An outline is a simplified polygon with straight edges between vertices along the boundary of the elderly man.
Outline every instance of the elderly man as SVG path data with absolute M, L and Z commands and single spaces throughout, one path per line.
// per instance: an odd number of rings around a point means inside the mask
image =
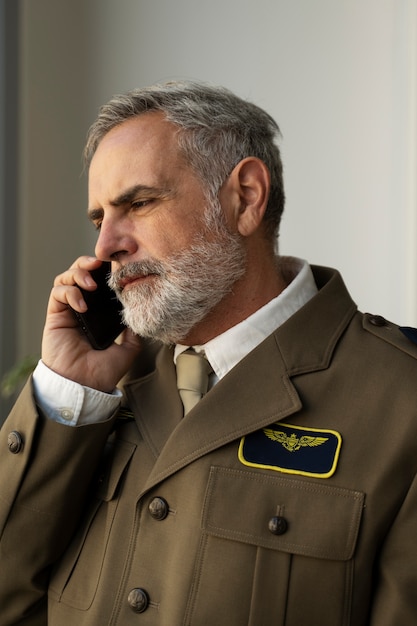
M 167 83 L 117 96 L 102 108 L 90 131 L 85 153 L 89 169 L 89 217 L 99 233 L 94 257 L 81 257 L 55 280 L 48 306 L 40 362 L 0 433 L 0 625 L 112 626 L 414 626 L 417 622 L 417 494 L 414 480 L 417 466 L 417 349 L 407 332 L 377 315 L 359 314 L 337 271 L 278 256 L 276 244 L 284 197 L 277 125 L 266 112 L 223 89 L 196 83 Z M 86 313 L 86 298 L 97 290 L 94 272 L 105 262 L 112 262 L 109 283 L 123 305 L 124 332 L 104 350 L 94 349 L 73 315 Z

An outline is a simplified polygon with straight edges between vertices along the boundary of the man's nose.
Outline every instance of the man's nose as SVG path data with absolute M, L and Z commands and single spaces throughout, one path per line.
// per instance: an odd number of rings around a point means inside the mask
M 108 219 L 104 218 L 101 224 L 99 233 L 95 248 L 95 253 L 98 258 L 105 261 L 110 261 L 121 258 L 123 256 L 128 256 L 135 253 L 137 249 L 137 245 L 129 228 L 123 227 L 123 223 L 117 220 Z

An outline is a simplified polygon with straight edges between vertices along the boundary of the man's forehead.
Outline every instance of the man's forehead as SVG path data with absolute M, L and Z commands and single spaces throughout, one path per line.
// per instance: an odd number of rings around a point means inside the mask
M 110 131 L 103 137 L 91 161 L 88 174 L 88 184 L 89 206 L 95 206 L 105 202 L 118 205 L 120 197 L 125 195 L 127 190 L 134 188 L 153 189 L 165 194 L 171 190 L 173 182 L 186 171 L 195 174 L 179 148 L 176 136 L 177 127 L 166 119 L 162 112 L 148 112 L 127 120 Z
M 173 123 L 169 122 L 161 111 L 150 111 L 130 118 L 115 126 L 106 133 L 102 138 L 97 148 L 96 153 L 109 145 L 115 145 L 126 142 L 137 143 L 138 147 L 143 143 L 153 140 L 174 140 L 179 129 Z
M 125 121 L 112 129 L 104 136 L 91 160 L 88 175 L 89 181 L 106 176 L 114 175 L 123 177 L 141 172 L 148 178 L 152 171 L 158 178 L 164 174 L 162 173 L 189 167 L 179 146 L 177 138 L 177 127 L 166 120 L 165 116 L 159 112 L 148 112 Z M 130 181 L 135 182 L 151 182 L 149 181 Z

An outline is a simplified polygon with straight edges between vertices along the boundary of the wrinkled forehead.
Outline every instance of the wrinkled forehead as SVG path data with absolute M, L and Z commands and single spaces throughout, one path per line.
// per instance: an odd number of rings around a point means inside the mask
M 179 181 L 186 181 L 189 187 L 196 185 L 202 188 L 202 182 L 193 169 L 183 156 L 178 144 L 177 127 L 170 122 L 169 123 L 161 113 L 151 112 L 132 118 L 115 127 L 104 136 L 91 160 L 88 179 L 88 203 L 90 208 L 114 204 L 133 189 L 140 189 L 161 195 L 170 195 L 178 186 Z
M 91 164 L 95 158 L 103 152 L 112 151 L 117 149 L 138 150 L 143 150 L 151 148 L 160 149 L 164 148 L 179 151 L 178 140 L 178 134 L 179 130 L 177 126 L 167 120 L 164 114 L 158 111 L 152 111 L 132 117 L 110 129 L 101 139 L 91 160 Z
M 149 112 L 130 119 L 114 127 L 102 138 L 91 160 L 89 171 L 89 184 L 102 177 L 111 175 L 118 171 L 120 176 L 124 171 L 129 172 L 134 168 L 145 173 L 153 170 L 158 175 L 164 168 L 169 169 L 184 168 L 186 164 L 178 143 L 178 128 L 166 119 L 161 112 Z

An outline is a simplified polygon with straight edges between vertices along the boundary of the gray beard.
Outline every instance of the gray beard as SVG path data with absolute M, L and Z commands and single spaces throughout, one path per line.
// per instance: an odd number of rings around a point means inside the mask
M 110 286 L 115 290 L 124 306 L 124 323 L 137 335 L 154 339 L 168 344 L 181 342 L 190 332 L 225 296 L 233 291 L 233 285 L 245 274 L 246 264 L 246 253 L 239 235 L 229 232 L 225 225 L 216 223 L 215 238 L 212 233 L 210 242 L 201 234 L 190 248 L 162 261 L 151 259 L 141 262 L 132 262 L 113 273 L 109 281 Z M 123 279 L 150 275 L 154 275 L 148 282 L 131 287 L 125 292 L 118 287 L 119 281 Z

